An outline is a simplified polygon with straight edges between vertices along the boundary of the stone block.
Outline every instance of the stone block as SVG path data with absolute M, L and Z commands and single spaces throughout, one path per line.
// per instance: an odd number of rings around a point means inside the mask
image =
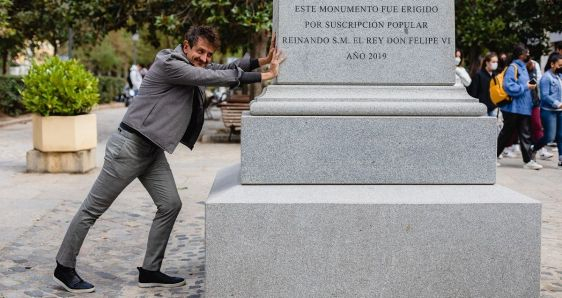
M 218 174 L 206 205 L 206 297 L 429 297 L 480 297 L 484 298 L 539 297 L 541 224 L 541 206 L 539 202 L 500 186 L 478 185 L 412 185 L 408 186 L 388 185 L 240 185 L 238 167 L 232 167 Z
M 286 51 L 288 59 L 280 66 L 280 72 L 277 82 L 281 84 L 354 84 L 387 85 L 453 85 L 454 81 L 455 19 L 454 0 L 401 1 L 383 0 L 374 2 L 366 0 L 344 1 L 334 0 L 312 1 L 305 2 L 297 0 L 274 0 L 274 29 L 278 35 L 278 47 Z
M 241 158 L 242 163 L 241 178 L 243 184 L 494 184 L 496 177 L 496 119 L 491 117 L 419 117 L 343 116 L 255 116 L 246 114 L 242 117 Z
M 96 151 L 94 147 L 93 149 L 83 150 L 75 152 L 44 152 L 37 150 L 31 150 L 27 152 L 27 171 L 30 172 L 67 173 L 85 173 L 95 168 L 96 166 Z

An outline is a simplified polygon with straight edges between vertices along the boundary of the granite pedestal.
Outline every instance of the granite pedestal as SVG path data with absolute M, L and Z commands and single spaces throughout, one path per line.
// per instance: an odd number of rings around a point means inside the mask
M 496 137 L 496 119 L 491 117 L 446 117 L 308 116 L 256 116 L 248 115 L 243 117 L 243 129 L 241 138 L 242 184 L 494 184 L 496 177 L 496 148 L 494 144 Z
M 538 202 L 495 184 L 496 132 L 495 118 L 486 117 L 486 107 L 468 95 L 465 88 L 454 86 L 454 0 L 354 1 L 322 0 L 309 1 L 274 0 L 274 30 L 277 34 L 277 44 L 287 55 L 275 84 L 271 85 L 251 104 L 250 111 L 242 117 L 241 166 L 228 169 L 218 175 L 206 205 L 206 297 L 539 297 L 541 208 Z
M 540 273 L 540 238 L 541 208 L 538 202 L 500 186 L 467 186 L 323 185 L 287 185 L 271 186 L 241 185 L 238 178 L 239 166 L 234 166 L 218 174 L 206 205 L 206 297 L 474 297 L 538 297 Z
M 464 88 L 450 87 L 384 87 L 330 86 L 321 91 L 317 87 L 309 86 L 309 92 L 303 92 L 303 86 L 272 86 L 252 103 L 250 112 L 242 116 L 241 155 L 242 164 L 241 175 L 242 184 L 474 184 L 494 184 L 496 173 L 496 119 L 486 116 L 486 107 L 469 96 Z

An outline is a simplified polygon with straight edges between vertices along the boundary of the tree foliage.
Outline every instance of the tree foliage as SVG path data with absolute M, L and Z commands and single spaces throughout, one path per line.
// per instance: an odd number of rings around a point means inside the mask
M 0 0 L 0 38 L 4 38 L 15 34 L 15 29 L 11 27 L 10 21 L 9 10 L 12 6 L 13 4 L 11 0 Z
M 77 47 L 74 53 L 74 57 L 84 63 L 89 70 L 99 75 L 126 77 L 133 59 L 133 47 L 132 34 L 122 29 L 121 30 L 109 32 L 101 41 L 96 44 L 87 44 Z M 151 38 L 143 28 L 139 33 L 140 39 L 137 43 L 137 63 L 145 65 L 151 64 L 158 50 L 152 46 L 147 41 Z
M 26 41 L 36 42 L 47 40 L 58 49 L 68 40 L 70 29 L 74 32 L 74 42 L 77 46 L 100 43 L 109 32 L 123 29 L 130 33 L 141 32 L 143 41 L 140 45 L 150 44 L 150 52 L 155 48 L 172 47 L 181 42 L 185 31 L 193 24 L 208 24 L 218 28 L 223 40 L 222 52 L 237 52 L 240 48 L 254 55 L 264 53 L 272 23 L 273 0 L 195 0 L 189 1 L 155 0 L 0 0 L 0 51 L 5 58 L 8 52 L 18 51 Z M 562 31 L 562 0 L 455 0 L 456 10 L 456 29 L 457 45 L 473 59 L 489 50 L 510 52 L 515 43 L 522 42 L 530 46 L 533 55 L 544 54 L 547 48 L 547 31 L 554 32 Z
M 216 27 L 221 35 L 223 52 L 230 51 L 235 51 L 242 48 L 255 53 L 264 45 L 262 39 L 271 28 L 272 9 L 273 1 L 259 0 L 250 1 L 246 0 L 195 0 L 188 2 L 160 0 L 155 1 L 142 12 L 143 16 L 141 21 L 137 17 L 133 18 L 141 23 L 145 23 L 149 32 L 154 35 L 157 31 L 169 36 L 175 37 L 175 44 L 181 42 L 184 33 L 190 26 L 195 24 L 199 25 L 204 24 Z M 154 38 L 153 45 L 158 48 L 160 41 Z M 256 43 L 261 44 L 256 47 Z
M 551 32 L 562 32 L 562 0 L 539 0 L 538 3 L 540 15 L 544 25 L 545 29 Z
M 144 45 L 150 44 L 148 52 L 152 52 L 154 48 L 172 47 L 180 43 L 186 30 L 193 24 L 208 24 L 218 28 L 223 40 L 223 51 L 237 51 L 240 47 L 255 53 L 262 51 L 268 35 L 265 33 L 271 29 L 272 1 L 258 0 L 197 0 L 191 1 L 153 0 L 0 0 L 0 34 L 2 30 L 2 19 L 10 20 L 9 24 L 18 33 L 11 36 L 0 35 L 0 51 L 5 58 L 21 49 L 26 41 L 31 43 L 32 48 L 35 43 L 48 40 L 58 53 L 69 39 L 69 33 L 72 32 L 74 46 L 87 46 L 102 43 L 101 56 L 105 54 L 104 63 L 114 64 L 119 61 L 109 61 L 110 51 L 104 38 L 110 32 L 123 29 L 130 33 L 143 32 L 140 55 L 143 51 Z M 107 69 L 109 65 L 105 64 L 99 67 Z M 2 18 L 4 10 L 6 17 Z
M 547 31 L 555 32 L 562 31 L 562 0 L 514 0 L 510 1 L 496 0 L 456 0 L 456 44 L 469 58 L 473 62 L 478 62 L 478 56 L 484 54 L 488 51 L 493 51 L 510 53 L 515 44 L 522 43 L 529 47 L 532 55 L 536 58 L 546 53 L 549 48 Z

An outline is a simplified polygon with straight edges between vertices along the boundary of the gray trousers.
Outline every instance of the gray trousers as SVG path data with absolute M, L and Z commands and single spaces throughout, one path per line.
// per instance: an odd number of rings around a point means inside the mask
M 75 268 L 77 255 L 90 228 L 95 222 L 109 207 L 126 186 L 130 184 L 137 177 L 150 195 L 158 208 L 149 233 L 146 253 L 142 267 L 147 270 L 160 270 L 165 251 L 174 224 L 182 205 L 171 170 L 162 149 L 129 132 L 119 129 L 119 132 L 114 133 L 107 142 L 104 165 L 92 188 L 70 224 L 57 255 L 56 260 L 64 266 Z

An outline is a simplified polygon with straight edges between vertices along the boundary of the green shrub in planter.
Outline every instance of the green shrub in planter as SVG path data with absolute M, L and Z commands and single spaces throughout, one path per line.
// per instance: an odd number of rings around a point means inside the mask
M 23 78 L 25 87 L 22 93 L 22 100 L 24 105 L 29 112 L 37 113 L 43 116 L 71 116 L 85 114 L 89 113 L 94 105 L 98 103 L 100 97 L 99 92 L 98 79 L 76 60 L 61 61 L 58 57 L 54 57 L 47 60 L 44 64 L 40 65 L 34 64 L 31 69 L 28 75 Z
M 98 76 L 99 81 L 100 99 L 100 103 L 109 103 L 115 100 L 117 96 L 121 93 L 126 82 L 123 78 L 107 76 Z
M 20 91 L 24 85 L 21 76 L 0 76 L 0 110 L 7 114 L 11 116 L 17 116 L 21 114 L 26 112 L 21 100 Z

